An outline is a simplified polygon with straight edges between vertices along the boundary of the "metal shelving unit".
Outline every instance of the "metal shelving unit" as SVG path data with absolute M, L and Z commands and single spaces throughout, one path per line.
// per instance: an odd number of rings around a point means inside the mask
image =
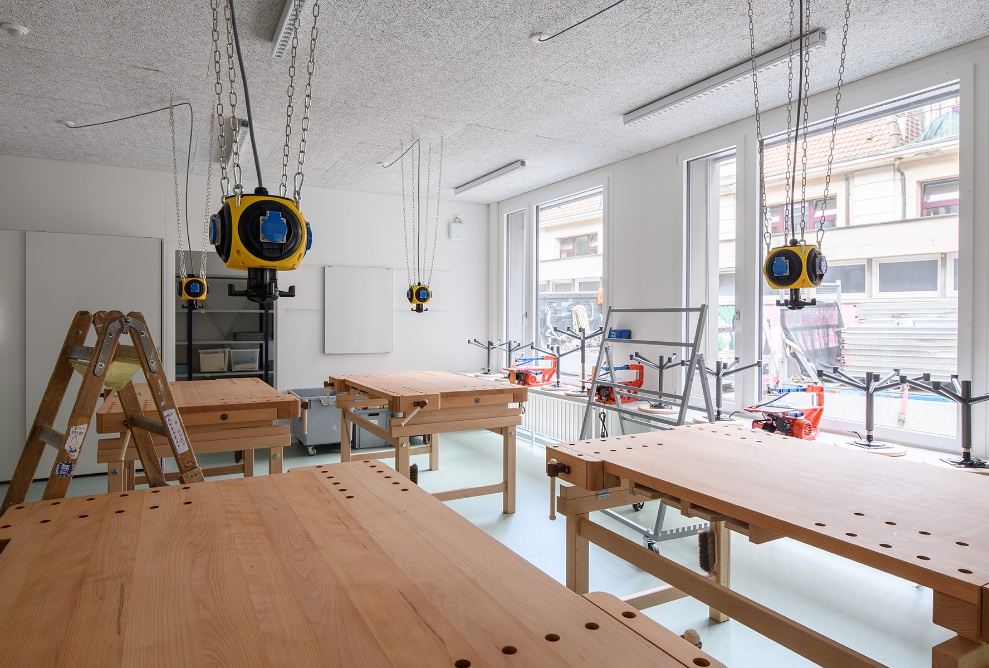
M 242 297 L 228 296 L 226 287 L 228 283 L 239 285 L 247 280 L 246 275 L 227 271 L 214 254 L 207 256 L 207 280 L 209 292 L 205 300 L 198 303 L 199 308 L 189 309 L 187 304 L 176 297 L 176 364 L 185 364 L 185 370 L 176 373 L 176 379 L 185 380 L 232 377 L 258 377 L 273 385 L 275 368 L 273 351 L 275 316 L 273 305 L 258 305 Z M 258 369 L 249 371 L 202 372 L 199 367 L 199 351 L 211 347 L 229 348 L 233 350 L 258 349 Z M 239 340 L 234 338 L 234 333 L 248 332 L 258 335 L 257 340 Z M 199 252 L 194 252 L 192 266 L 199 267 Z

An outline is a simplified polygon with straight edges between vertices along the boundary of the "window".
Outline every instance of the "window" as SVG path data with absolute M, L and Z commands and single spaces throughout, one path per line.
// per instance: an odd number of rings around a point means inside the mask
M 536 311 L 534 344 L 547 351 L 557 344 L 565 351 L 573 347 L 573 339 L 562 335 L 558 331 L 574 326 L 574 310 L 583 311 L 592 331 L 603 324 L 603 317 L 600 291 L 603 273 L 603 252 L 601 241 L 604 237 L 604 189 L 599 187 L 538 205 L 536 209 L 536 223 L 538 231 L 538 247 Z M 561 375 L 566 375 L 579 370 L 579 359 L 573 363 L 574 356 L 567 356 L 562 363 Z
M 878 290 L 879 294 L 897 293 L 926 292 L 937 293 L 939 284 L 939 262 L 937 259 L 898 261 L 878 261 Z
M 857 379 L 872 371 L 884 376 L 896 369 L 909 377 L 927 373 L 940 380 L 958 372 L 959 302 L 972 288 L 957 281 L 958 256 L 975 250 L 959 248 L 959 118 L 967 109 L 959 107 L 959 84 L 950 83 L 863 109 L 850 111 L 838 119 L 829 196 L 823 197 L 831 130 L 830 118 L 808 127 L 808 238 L 814 243 L 810 228 L 820 225 L 828 230 L 821 243 L 829 265 L 822 287 L 805 295 L 817 298 L 817 305 L 793 312 L 775 304 L 779 295 L 763 282 L 762 323 L 763 357 L 767 364 L 764 387 L 814 381 L 817 370 L 835 367 Z M 941 446 L 956 435 L 957 411 L 955 405 L 936 396 L 895 388 L 875 395 L 875 418 L 878 439 Z M 763 164 L 766 200 L 773 203 L 765 221 L 773 234 L 782 231 L 787 175 L 786 135 L 764 139 Z M 823 426 L 838 431 L 861 427 L 865 414 L 864 392 L 826 381 Z M 740 304 L 743 319 L 758 310 L 759 304 Z M 924 151 L 918 144 L 937 141 L 937 150 Z M 803 185 L 798 171 L 797 198 Z
M 735 312 L 736 292 L 737 225 L 736 210 L 736 156 L 734 148 L 687 161 L 687 188 L 688 246 L 694 250 L 688 259 L 688 278 L 687 301 L 689 306 L 710 305 L 705 337 L 706 347 L 704 354 L 708 360 L 729 362 L 742 353 L 736 350 Z M 726 382 L 727 392 L 722 396 L 726 407 L 735 407 L 734 385 Z M 702 249 L 717 243 L 717 255 L 713 256 Z M 772 210 L 784 211 L 782 204 Z
M 573 281 L 569 280 L 564 281 L 551 281 L 551 292 L 571 292 L 573 289 Z
M 921 217 L 948 215 L 957 215 L 959 208 L 959 180 L 956 178 L 922 183 L 922 194 Z
M 840 292 L 842 295 L 855 294 L 864 294 L 866 291 L 866 263 L 859 264 L 835 265 L 830 265 L 826 274 L 825 283 L 840 283 Z
M 598 252 L 598 235 L 595 233 L 573 237 L 560 238 L 560 258 L 566 258 L 578 256 L 596 255 Z
M 829 196 L 827 199 L 821 198 L 813 200 L 813 213 L 811 222 L 814 228 L 821 227 L 828 229 L 836 227 L 837 223 L 837 196 Z

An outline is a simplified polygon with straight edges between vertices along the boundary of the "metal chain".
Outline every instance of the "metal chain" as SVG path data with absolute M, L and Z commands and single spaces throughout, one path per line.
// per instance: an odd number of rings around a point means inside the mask
M 809 111 L 810 65 L 809 61 L 810 49 L 802 30 L 800 38 L 801 42 L 800 47 L 803 53 L 804 69 L 804 87 L 802 103 L 802 122 L 803 128 L 801 166 L 801 210 L 800 233 L 800 244 L 804 246 L 807 223 L 807 208 L 806 193 L 807 175 Z M 811 16 L 811 0 L 806 0 L 806 10 L 803 25 L 809 28 Z
M 407 214 L 405 187 L 404 150 L 404 140 L 400 144 L 400 159 L 401 179 L 402 217 L 405 247 L 405 254 L 408 284 L 412 285 L 411 267 L 409 251 L 409 241 L 408 226 L 409 221 Z
M 413 273 L 414 279 L 418 282 L 420 278 L 418 272 L 418 247 L 417 222 L 420 214 L 418 210 L 421 205 L 418 195 L 418 186 L 417 181 L 421 176 L 420 170 L 415 166 L 421 163 L 421 141 L 417 145 L 416 151 L 413 155 L 419 154 L 418 160 L 414 162 L 410 175 L 411 195 L 411 236 L 415 242 L 413 247 L 412 262 L 415 269 Z
M 429 244 L 430 202 L 431 179 L 432 163 L 432 143 L 431 140 L 428 146 L 427 171 L 427 180 L 425 210 L 424 215 L 425 223 L 422 227 L 423 233 L 422 246 L 419 250 L 420 262 L 419 274 L 421 278 L 425 280 L 425 284 L 428 285 L 429 281 L 425 271 L 423 252 Z
M 845 62 L 850 15 L 851 0 L 846 0 L 846 4 L 842 37 L 842 45 L 840 57 L 839 74 L 836 92 L 835 105 L 827 163 L 824 192 L 824 205 L 827 206 L 832 170 L 833 159 L 840 108 L 841 92 L 845 67 Z M 817 244 L 820 248 L 825 233 L 822 216 L 816 234 Z
M 757 150 L 759 159 L 761 202 L 761 212 L 763 227 L 763 239 L 766 246 L 767 256 L 771 249 L 772 238 L 768 216 L 767 195 L 764 179 L 764 148 L 761 125 L 761 113 L 757 70 L 756 63 L 756 48 L 754 28 L 754 19 L 753 0 L 748 0 L 748 20 L 750 39 L 751 68 L 755 105 Z
M 224 0 L 224 12 L 227 34 L 226 52 L 227 52 L 229 88 L 228 92 L 230 108 L 230 126 L 232 134 L 231 140 L 233 164 L 233 177 L 234 181 L 233 190 L 237 198 L 236 206 L 240 207 L 240 198 L 243 191 L 241 176 L 238 133 L 239 135 L 239 122 L 236 116 L 237 95 L 235 86 L 236 78 L 234 63 L 234 46 L 232 32 L 232 22 L 229 3 L 232 0 Z
M 186 276 L 186 268 L 185 257 L 183 247 L 183 233 L 181 216 L 180 199 L 178 179 L 178 169 L 177 152 L 175 136 L 174 105 L 173 100 L 170 95 L 169 114 L 169 121 L 171 133 L 173 166 L 173 180 L 175 200 L 176 225 L 177 233 L 177 245 L 179 257 L 179 275 L 183 280 Z
M 789 41 L 787 103 L 787 131 L 785 185 L 785 202 L 783 215 L 784 223 L 784 232 L 787 242 L 793 238 L 792 202 L 791 183 L 792 156 L 791 149 L 792 115 L 793 89 L 793 39 L 795 0 L 790 0 L 789 25 L 788 37 Z
M 429 276 L 427 284 L 432 285 L 432 276 L 435 263 L 435 259 L 437 244 L 437 240 L 439 233 L 439 209 L 442 184 L 443 145 L 443 138 L 441 135 L 440 142 L 437 187 L 437 195 L 435 211 L 435 218 L 433 242 L 432 255 L 430 263 Z
M 301 127 L 301 135 L 298 162 L 298 170 L 295 176 L 294 187 L 294 197 L 297 207 L 301 201 L 301 193 L 304 180 L 304 165 L 306 154 L 306 138 L 309 124 L 312 93 L 312 80 L 315 64 L 315 58 L 318 36 L 319 0 L 314 0 L 312 15 L 313 19 L 310 41 L 310 55 L 308 64 L 304 103 L 304 109 Z
M 206 275 L 208 236 L 209 223 L 211 216 L 211 191 L 212 169 L 212 160 L 208 158 L 206 180 L 206 200 L 201 249 L 200 277 L 205 281 Z M 214 111 L 210 118 L 210 132 L 209 136 L 212 137 L 215 129 L 216 115 Z
M 213 21 L 212 26 L 212 37 L 214 46 L 213 55 L 213 62 L 215 74 L 215 86 L 216 102 L 214 113 L 219 122 L 218 140 L 220 153 L 220 168 L 221 174 L 220 185 L 223 197 L 230 196 L 228 175 L 224 158 L 225 151 L 224 120 L 222 90 L 219 36 L 218 0 L 210 0 Z M 212 131 L 209 137 L 212 138 Z
M 296 71 L 296 66 L 298 42 L 298 35 L 301 23 L 300 16 L 303 0 L 294 0 L 294 13 L 293 30 L 291 44 L 291 54 L 289 68 L 289 80 L 287 88 L 287 100 L 285 134 L 285 141 L 283 147 L 281 180 L 278 193 L 282 197 L 287 197 L 287 175 L 290 151 L 290 141 L 292 128 L 291 123 L 294 110 L 293 104 L 294 90 L 294 79 Z

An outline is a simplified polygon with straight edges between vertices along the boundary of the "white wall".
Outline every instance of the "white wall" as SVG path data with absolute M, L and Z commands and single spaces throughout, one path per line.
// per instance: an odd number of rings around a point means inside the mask
M 278 300 L 278 361 L 277 384 L 280 389 L 319 387 L 330 373 L 369 373 L 403 370 L 437 369 L 450 371 L 477 369 L 484 364 L 484 351 L 466 344 L 469 338 L 482 338 L 488 330 L 488 205 L 441 202 L 433 284 L 434 296 L 425 314 L 413 313 L 404 293 L 407 287 L 401 197 L 357 192 L 307 188 L 303 196 L 303 212 L 313 229 L 314 244 L 299 270 L 279 275 L 280 288 L 296 284 L 298 297 Z M 323 270 L 324 265 L 387 267 L 395 269 L 393 352 L 388 354 L 324 355 Z M 460 243 L 448 239 L 448 224 L 458 215 L 467 227 L 467 240 Z M 329 313 L 325 320 L 332 325 L 335 314 Z M 360 290 L 359 284 L 342 288 Z
M 481 368 L 485 354 L 465 341 L 488 331 L 488 205 L 441 202 L 434 283 L 441 288 L 426 314 L 413 314 L 404 300 L 404 286 L 395 297 L 395 349 L 388 355 L 334 356 L 323 355 L 323 266 L 331 264 L 388 267 L 398 270 L 400 287 L 406 282 L 401 197 L 305 187 L 302 208 L 314 231 L 314 245 L 300 269 L 279 275 L 282 289 L 296 283 L 298 298 L 278 301 L 277 382 L 279 389 L 321 385 L 329 373 L 394 371 L 430 368 L 452 370 Z M 171 173 L 0 155 L 0 199 L 3 203 L 0 229 L 83 233 L 159 238 L 165 240 L 162 292 L 164 334 L 159 342 L 166 370 L 174 370 L 174 288 L 176 232 Z M 199 249 L 205 216 L 205 176 L 191 177 L 189 205 L 193 249 Z M 467 242 L 449 241 L 446 227 L 456 214 L 467 226 Z M 211 209 L 218 208 L 218 173 L 214 173 Z
M 751 302 L 759 290 L 758 243 L 757 159 L 754 116 L 670 145 L 499 203 L 491 247 L 492 265 L 504 273 L 504 215 L 523 208 L 532 215 L 534 205 L 602 183 L 606 184 L 605 302 L 627 308 L 683 305 L 686 241 L 684 234 L 684 164 L 689 160 L 735 146 L 738 151 L 738 233 L 749 252 L 739 258 L 737 294 L 747 293 Z M 982 39 L 844 86 L 842 91 L 842 110 L 853 110 L 955 79 L 961 82 L 962 107 L 960 248 L 977 249 L 961 261 L 959 281 L 973 286 L 959 302 L 959 373 L 972 379 L 976 393 L 989 391 L 989 317 L 985 295 L 989 293 L 989 267 L 981 260 L 989 251 L 989 228 L 980 222 L 989 207 L 989 39 Z M 743 314 L 743 320 L 735 324 L 740 336 L 736 346 L 745 358 L 754 356 L 759 338 L 758 322 L 752 314 Z M 502 275 L 492 282 L 492 332 L 504 331 Z M 835 102 L 832 91 L 811 98 L 811 113 L 815 120 L 828 116 Z M 762 114 L 762 124 L 766 135 L 786 129 L 784 108 Z M 975 410 L 975 450 L 985 456 L 986 412 L 982 405 Z

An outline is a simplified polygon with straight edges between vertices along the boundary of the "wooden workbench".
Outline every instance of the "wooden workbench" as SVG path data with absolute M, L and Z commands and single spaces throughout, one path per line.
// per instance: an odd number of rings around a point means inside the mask
M 521 407 L 527 399 L 527 389 L 523 386 L 498 384 L 453 373 L 438 371 L 332 376 L 327 383 L 337 392 L 336 405 L 342 410 L 341 441 L 341 461 L 351 461 L 350 425 L 355 424 L 389 443 L 393 449 L 376 453 L 360 452 L 360 459 L 395 458 L 395 470 L 408 478 L 411 455 L 429 453 L 430 471 L 439 467 L 439 433 L 487 429 L 503 436 L 503 482 L 436 493 L 437 498 L 448 500 L 498 493 L 503 494 L 504 513 L 514 513 L 516 469 L 515 459 L 516 431 L 521 422 Z M 392 415 L 386 430 L 353 411 L 366 408 L 387 408 Z M 412 448 L 410 437 L 423 434 L 426 444 Z
M 877 663 L 729 589 L 730 529 L 744 533 L 757 544 L 783 535 L 934 589 L 933 622 L 959 634 L 932 649 L 932 666 L 983 668 L 989 666 L 989 567 L 989 486 L 984 478 L 907 461 L 876 457 L 819 443 L 783 437 L 742 426 L 696 425 L 667 431 L 556 445 L 547 448 L 547 457 L 571 468 L 559 477 L 574 486 L 561 489 L 560 512 L 567 516 L 567 585 L 579 593 L 587 590 L 589 540 L 669 583 L 641 597 L 640 608 L 688 595 L 710 604 L 712 620 L 722 621 L 731 617 L 820 665 L 873 666 Z M 700 575 L 640 546 L 589 520 L 589 511 L 641 501 L 658 497 L 689 515 L 711 520 L 720 560 L 711 577 Z M 598 490 L 611 490 L 603 500 Z
M 170 387 L 196 455 L 213 452 L 243 452 L 243 463 L 202 469 L 205 476 L 241 473 L 251 477 L 254 472 L 254 449 L 269 449 L 269 473 L 282 472 L 283 448 L 292 444 L 289 425 L 272 425 L 273 420 L 296 418 L 301 415 L 301 402 L 297 397 L 279 392 L 258 378 L 237 378 L 209 380 L 171 382 Z M 96 431 L 100 434 L 117 434 L 116 438 L 103 439 L 98 442 L 97 461 L 108 465 L 108 491 L 132 490 L 135 484 L 144 482 L 142 477 L 135 476 L 136 450 L 131 442 L 121 456 L 121 451 L 129 437 L 119 399 L 114 392 L 97 411 Z M 146 385 L 139 383 L 135 386 L 144 414 L 154 416 L 154 406 Z M 153 440 L 160 457 L 172 457 L 166 439 L 155 434 Z M 168 480 L 175 480 L 175 475 L 167 474 Z
M 0 520 L 0 628 L 7 639 L 0 657 L 3 666 L 201 666 L 410 666 L 459 668 L 492 666 L 585 667 L 617 666 L 688 667 L 723 665 L 620 601 L 605 594 L 577 596 L 382 463 L 353 463 L 296 469 L 284 474 L 40 502 L 12 507 Z

